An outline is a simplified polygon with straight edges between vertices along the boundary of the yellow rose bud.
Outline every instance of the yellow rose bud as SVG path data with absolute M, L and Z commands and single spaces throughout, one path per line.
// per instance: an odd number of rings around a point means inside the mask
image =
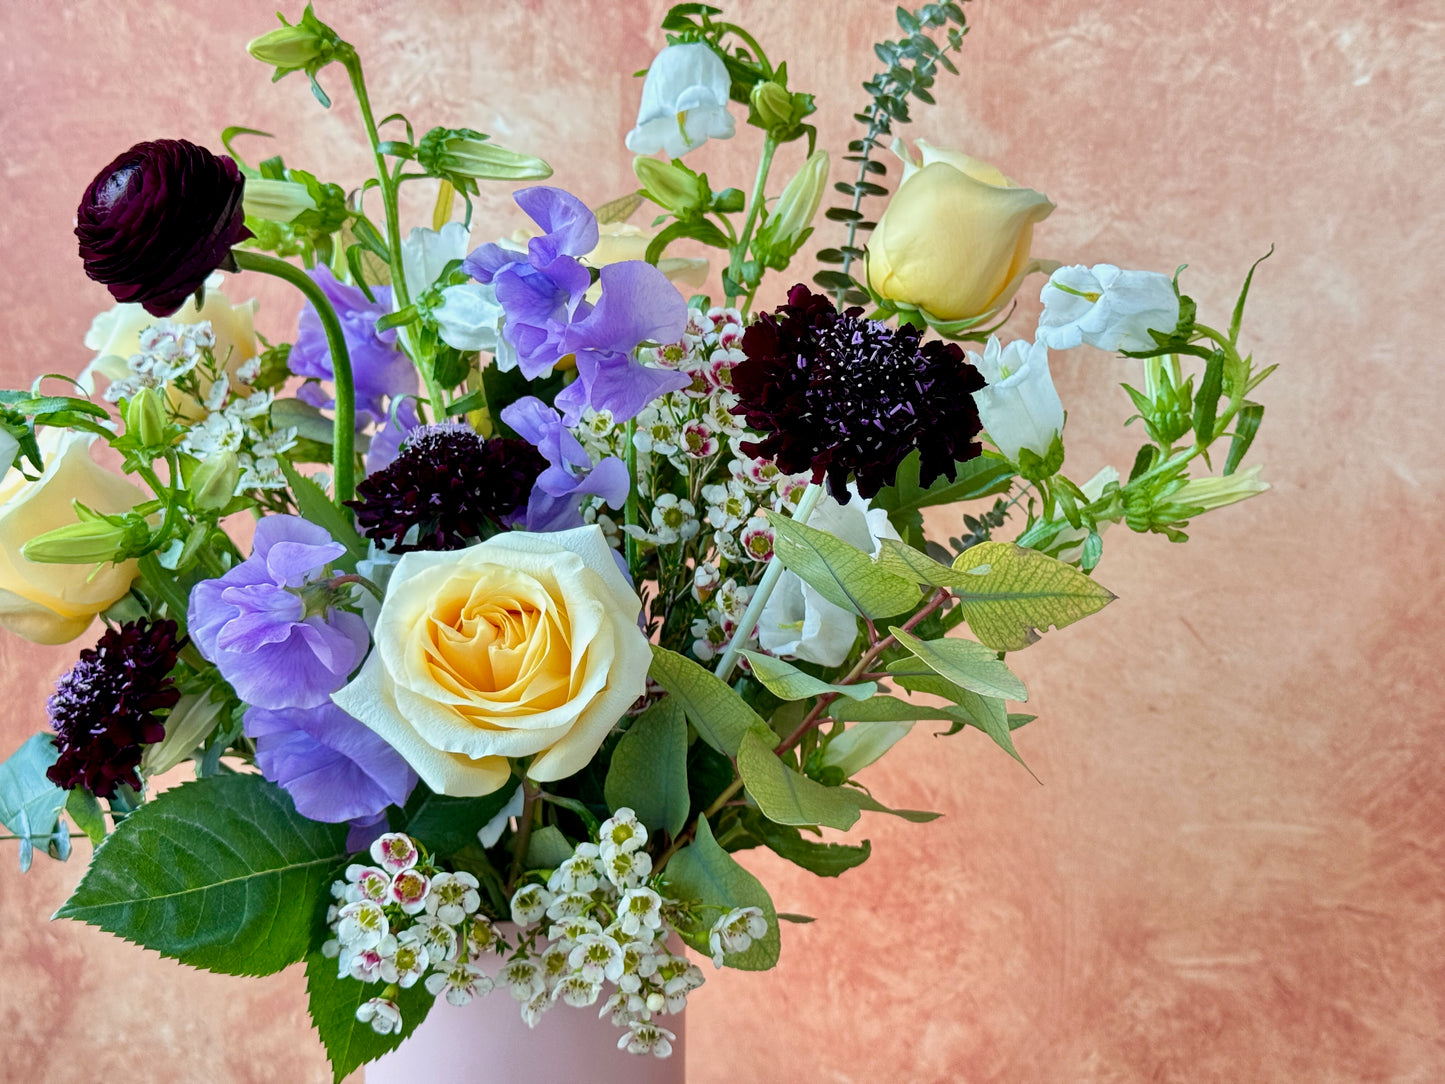
M 358 675 L 332 699 L 393 746 L 435 792 L 461 796 L 487 795 L 511 779 L 511 759 L 530 758 L 527 774 L 543 783 L 574 775 L 590 762 L 608 733 L 644 690 L 652 652 L 637 623 L 640 601 L 619 570 L 599 527 L 591 525 L 555 534 L 504 533 L 459 551 L 416 551 L 403 556 L 393 570 L 373 634 L 375 646 Z
M 1055 206 L 1041 193 L 1016 185 L 994 167 L 956 152 L 940 150 L 920 141 L 921 167 L 905 159 L 903 179 L 867 244 L 869 286 L 883 298 L 920 308 L 941 321 L 982 318 L 1001 309 L 1013 296 L 1026 275 L 1047 265 L 1029 257 L 1033 226 L 1049 215 Z
M 82 634 L 95 615 L 126 594 L 138 571 L 134 561 L 94 568 L 86 565 L 37 563 L 24 557 L 22 547 L 33 538 L 77 521 L 73 500 L 102 515 L 127 512 L 146 498 L 140 489 L 92 461 L 89 451 L 93 436 L 57 429 L 42 429 L 38 438 L 46 468 L 39 479 L 30 483 L 17 471 L 11 471 L 0 485 L 0 625 L 33 642 L 58 645 Z

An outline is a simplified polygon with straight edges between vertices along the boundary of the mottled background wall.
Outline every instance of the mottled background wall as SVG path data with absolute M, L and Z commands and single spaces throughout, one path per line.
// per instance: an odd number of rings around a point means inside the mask
M 946 742 L 917 733 L 869 780 L 886 801 L 948 813 L 928 827 L 869 819 L 875 859 L 836 883 L 753 858 L 780 907 L 819 919 L 785 931 L 782 965 L 769 975 L 719 974 L 696 998 L 688 1027 L 693 1081 L 1437 1080 L 1445 1078 L 1442 866 L 1445 856 L 1439 609 L 1442 602 L 1441 332 L 1442 10 L 1430 1 L 978 1 L 957 79 L 945 79 L 912 133 L 986 157 L 1059 204 L 1035 240 L 1042 256 L 1164 270 L 1188 261 L 1187 288 L 1219 323 L 1249 262 L 1275 244 L 1257 279 L 1245 337 L 1258 358 L 1282 367 L 1261 393 L 1269 412 L 1255 453 L 1275 488 L 1266 497 L 1200 520 L 1187 548 L 1115 530 L 1098 575 L 1121 600 L 1015 658 L 1041 718 L 1018 736 L 1041 787 L 973 731 Z M 297 76 L 275 87 L 241 47 L 270 24 L 274 0 L 118 0 L 50 5 L 10 0 L 0 13 L 2 384 L 84 365 L 84 329 L 109 298 L 82 276 L 69 230 L 76 199 L 95 169 L 132 142 L 168 134 L 216 144 L 219 128 L 236 122 L 275 132 L 289 161 L 350 184 L 367 167 L 354 108 L 337 74 L 326 75 L 338 105 L 325 115 Z M 247 982 L 185 970 L 86 927 L 45 922 L 81 874 L 84 857 L 0 877 L 0 1079 L 320 1082 L 328 1077 L 306 1018 L 300 973 Z M 597 203 L 629 188 L 625 133 L 666 3 L 540 0 L 329 2 L 320 11 L 363 49 L 379 110 L 405 109 L 419 124 L 474 125 L 553 161 L 559 182 Z M 894 7 L 881 1 L 738 2 L 730 6 L 819 98 L 823 145 L 841 148 Z M 1070 473 L 1085 478 L 1106 461 L 1127 468 L 1136 442 L 1120 428 L 1132 364 L 1079 350 L 1053 366 L 1070 415 Z M 43 699 L 75 648 L 40 649 L 3 637 L 3 754 L 44 722 Z M 283 294 L 263 288 L 263 329 L 285 337 L 295 307 Z M 501 233 L 520 223 L 502 190 L 484 200 L 480 220 Z M 715 183 L 747 184 L 724 145 L 705 152 Z

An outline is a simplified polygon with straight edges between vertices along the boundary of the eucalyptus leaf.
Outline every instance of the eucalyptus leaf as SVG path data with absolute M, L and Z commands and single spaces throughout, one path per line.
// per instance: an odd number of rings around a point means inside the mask
M 629 806 L 651 833 L 662 830 L 675 837 L 685 825 L 690 808 L 687 769 L 687 729 L 684 711 L 677 697 L 669 696 L 653 705 L 631 723 L 614 750 L 604 786 L 604 796 L 611 811 Z
M 928 667 L 947 680 L 965 689 L 984 695 L 1023 701 L 1027 699 L 1027 691 L 1022 682 L 997 658 L 994 650 L 974 641 L 962 638 L 948 638 L 924 641 L 896 627 L 889 629 L 898 642 Z M 913 665 L 907 658 L 889 665 L 890 672 L 909 668 Z
M 774 531 L 774 552 L 783 564 L 834 604 L 873 619 L 892 616 L 911 610 L 919 602 L 919 592 L 915 583 L 878 567 L 866 553 L 827 532 L 812 528 L 769 510 L 766 517 Z
M 746 650 L 741 653 L 748 659 L 754 676 L 773 694 L 783 700 L 798 701 L 829 693 L 859 701 L 867 700 L 877 693 L 877 685 L 873 682 L 845 685 L 830 684 L 803 671 L 781 659 Z
M 758 907 L 763 913 L 769 927 L 763 938 L 756 940 L 745 952 L 728 954 L 724 962 L 737 969 L 753 971 L 768 970 L 776 964 L 780 950 L 778 918 L 771 899 L 763 885 L 717 844 L 706 817 L 698 816 L 695 840 L 676 853 L 665 867 L 665 877 L 673 897 L 694 900 L 702 909 L 700 928 L 682 933 L 683 940 L 697 951 L 709 956 L 708 932 L 713 922 L 730 910 L 746 907 Z
M 1060 628 L 1099 611 L 1117 596 L 1091 578 L 1071 566 L 1045 554 L 1004 542 L 985 542 L 965 550 L 954 562 L 954 570 L 969 575 L 967 585 L 955 588 L 959 609 L 974 635 L 987 646 L 998 650 L 1019 650 L 1037 641 L 1040 633 L 1051 627 Z
M 67 792 L 56 786 L 46 775 L 46 770 L 59 759 L 53 735 L 42 732 L 31 736 L 0 767 L 0 821 L 13 835 L 44 839 L 54 832 L 67 801 Z
M 735 756 L 745 733 L 752 727 L 766 727 L 764 721 L 723 681 L 697 663 L 681 655 L 653 645 L 653 661 L 649 674 L 676 699 L 702 738 L 719 753 Z

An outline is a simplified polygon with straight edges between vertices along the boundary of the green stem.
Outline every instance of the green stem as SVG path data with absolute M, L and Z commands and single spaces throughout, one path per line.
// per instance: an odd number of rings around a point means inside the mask
M 624 507 L 624 524 L 630 528 L 639 525 L 639 507 L 637 461 L 637 451 L 635 443 L 636 427 L 636 418 L 628 420 L 626 431 L 626 462 L 630 483 Z M 637 541 L 630 531 L 624 531 L 624 552 L 629 571 L 635 580 L 639 571 L 637 563 Z
M 741 292 L 733 292 L 733 287 L 741 285 L 739 277 L 751 240 L 754 227 L 758 219 L 765 197 L 766 183 L 777 145 L 771 136 L 766 136 L 746 220 L 737 244 L 733 246 L 729 267 L 727 300 L 730 307 Z
M 339 507 L 354 496 L 355 482 L 354 476 L 355 394 L 351 363 L 342 328 L 333 308 L 322 290 L 303 270 L 287 261 L 247 249 L 234 249 L 233 254 L 239 268 L 269 274 L 287 281 L 299 289 L 316 310 L 326 336 L 331 356 L 336 403 L 333 428 L 333 452 L 334 502 Z

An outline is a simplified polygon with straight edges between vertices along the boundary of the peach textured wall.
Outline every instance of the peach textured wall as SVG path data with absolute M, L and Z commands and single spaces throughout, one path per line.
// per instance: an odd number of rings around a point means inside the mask
M 1269 412 L 1255 455 L 1275 488 L 1266 497 L 1201 520 L 1188 547 L 1113 531 L 1099 575 L 1120 601 L 1016 658 L 1040 717 L 1018 740 L 1042 787 L 972 731 L 947 742 L 917 733 L 870 780 L 886 801 L 947 812 L 932 826 L 868 820 L 874 860 L 834 883 L 755 856 L 780 908 L 818 918 L 785 931 L 782 965 L 770 974 L 712 973 L 689 1018 L 693 1081 L 1423 1081 L 1444 1079 L 1445 810 L 1441 664 L 1441 332 L 1442 19 L 1430 0 L 1240 0 L 1225 4 L 977 0 L 957 79 L 945 78 L 910 133 L 971 150 L 1054 198 L 1059 210 L 1037 231 L 1036 252 L 1063 260 L 1168 270 L 1188 261 L 1186 284 L 1215 323 L 1224 320 L 1243 271 L 1269 244 L 1245 330 L 1257 358 L 1282 366 L 1261 393 Z M 325 76 L 338 105 L 325 115 L 297 76 L 273 87 L 242 46 L 272 23 L 273 0 L 112 0 L 46 5 L 12 0 L 0 10 L 2 384 L 84 365 L 83 333 L 107 295 L 83 277 L 69 232 L 75 203 L 94 170 L 134 141 L 168 135 L 209 142 L 229 123 L 272 130 L 290 162 L 352 184 L 367 164 L 350 98 L 335 72 Z M 85 927 L 46 921 L 82 873 L 85 848 L 70 862 L 0 875 L 0 1078 L 66 1083 L 109 1072 L 151 1081 L 324 1081 L 327 1071 L 306 1019 L 299 972 L 248 982 L 186 970 Z M 598 203 L 630 187 L 623 143 L 665 3 L 586 0 L 327 1 L 317 6 L 364 51 L 380 111 L 404 109 L 420 124 L 471 124 L 554 162 L 557 182 Z M 894 7 L 880 0 L 729 4 L 819 100 L 823 145 L 841 148 Z M 1135 438 L 1120 429 L 1132 364 L 1082 352 L 1056 359 L 1075 476 L 1130 462 Z M 40 649 L 3 636 L 3 753 L 44 723 L 44 696 L 75 648 Z M 479 221 L 509 232 L 519 221 L 500 188 L 483 199 Z M 261 327 L 284 337 L 295 303 L 267 288 Z M 724 145 L 704 152 L 715 182 L 748 183 Z

